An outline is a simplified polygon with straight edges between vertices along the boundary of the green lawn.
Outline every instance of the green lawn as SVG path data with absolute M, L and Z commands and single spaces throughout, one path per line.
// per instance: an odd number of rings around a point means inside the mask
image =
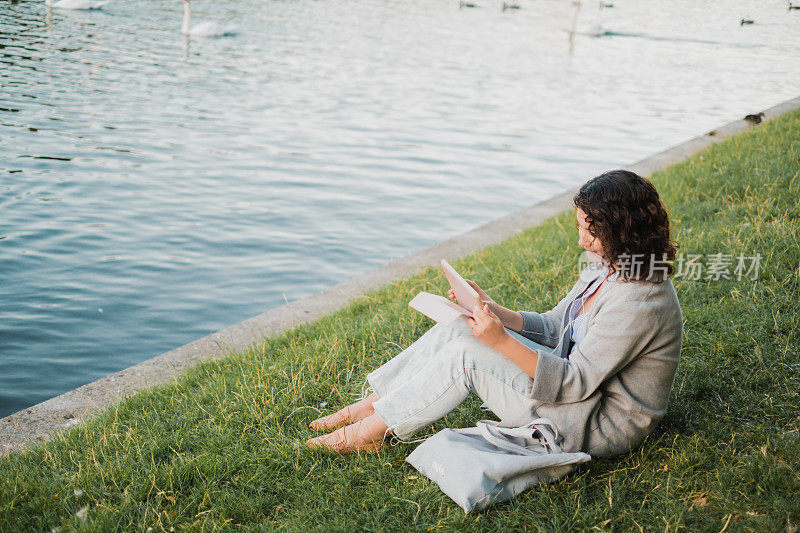
M 800 523 L 800 379 L 798 300 L 800 287 L 800 111 L 759 126 L 651 177 L 669 208 L 682 254 L 701 254 L 701 277 L 674 277 L 685 320 L 682 358 L 666 417 L 644 445 L 623 458 L 592 461 L 569 476 L 478 514 L 467 516 L 431 483 L 403 461 L 415 444 L 400 444 L 378 454 L 340 456 L 301 445 L 312 434 L 307 421 L 356 397 L 367 372 L 400 351 L 432 324 L 406 304 L 420 290 L 443 293 L 447 284 L 440 272 L 432 269 L 390 285 L 317 322 L 265 341 L 251 351 L 197 366 L 175 384 L 141 392 L 95 420 L 46 443 L 0 460 L 0 530 L 141 530 L 284 529 L 353 530 L 459 529 L 468 531 L 597 529 L 614 530 L 796 531 Z M 454 264 L 507 307 L 544 311 L 552 307 L 576 280 L 579 251 L 571 211 Z M 434 427 L 469 426 L 482 416 L 474 398 Z M 733 273 L 737 257 L 761 255 L 757 281 Z M 716 253 L 731 254 L 730 279 L 705 279 Z

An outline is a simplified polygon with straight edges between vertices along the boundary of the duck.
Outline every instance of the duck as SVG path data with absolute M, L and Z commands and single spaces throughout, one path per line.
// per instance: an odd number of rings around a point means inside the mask
M 59 0 L 54 2 L 53 0 L 45 0 L 45 5 L 56 9 L 73 10 L 101 10 L 107 2 L 105 1 L 91 0 Z
M 182 33 L 187 36 L 204 37 L 219 37 L 232 36 L 236 34 L 235 28 L 223 26 L 215 21 L 204 21 L 191 26 L 191 9 L 189 0 L 182 0 L 184 7 L 184 16 L 181 29 Z
M 609 8 L 613 8 L 616 6 L 612 3 L 607 3 L 601 0 L 599 3 L 599 7 L 600 9 Z
M 758 124 L 762 122 L 762 118 L 765 116 L 765 112 L 760 112 L 756 114 L 749 114 L 744 117 L 744 120 L 752 124 Z
M 474 8 L 478 7 L 477 4 L 463 0 L 459 1 L 459 7 L 460 9 L 465 7 L 468 8 Z
M 800 5 L 795 5 L 790 2 L 788 4 L 788 9 L 789 11 L 794 10 L 800 10 Z
M 750 19 L 746 19 L 742 18 L 740 21 L 740 26 L 752 24 L 754 23 L 754 21 Z
M 517 10 L 521 9 L 520 5 L 516 3 L 511 3 L 503 2 L 502 12 L 503 11 L 504 12 L 507 10 Z

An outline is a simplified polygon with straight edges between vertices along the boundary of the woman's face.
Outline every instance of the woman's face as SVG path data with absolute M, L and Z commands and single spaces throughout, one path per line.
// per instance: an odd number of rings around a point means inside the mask
M 585 212 L 581 209 L 577 207 L 576 214 L 576 222 L 579 237 L 578 244 L 583 247 L 592 258 L 597 261 L 601 261 L 603 257 L 603 247 L 600 239 L 592 235 L 589 230 Z

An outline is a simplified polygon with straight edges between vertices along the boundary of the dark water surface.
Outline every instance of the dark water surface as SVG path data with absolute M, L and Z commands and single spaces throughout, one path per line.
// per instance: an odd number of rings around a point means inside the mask
M 600 10 L 589 0 L 578 13 L 576 29 L 588 33 L 598 23 L 609 36 L 568 35 L 576 9 L 564 0 L 522 0 L 522 10 L 502 13 L 502 1 L 477 0 L 481 8 L 459 10 L 457 0 L 413 0 L 409 2 L 330 0 L 193 2 L 195 22 L 212 19 L 239 26 L 236 37 L 185 41 L 179 31 L 183 11 L 179 1 L 114 0 L 101 12 L 47 11 L 43 1 L 0 1 L 0 417 L 13 412 L 497 218 L 573 187 L 603 170 L 629 163 L 728 121 L 798 95 L 800 12 L 787 12 L 784 2 L 614 1 L 616 8 Z M 739 26 L 742 17 L 755 19 L 752 26 Z

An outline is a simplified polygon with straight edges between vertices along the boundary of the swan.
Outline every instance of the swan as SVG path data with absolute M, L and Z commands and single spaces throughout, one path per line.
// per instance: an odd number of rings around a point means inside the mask
M 107 2 L 106 1 L 90 0 L 59 0 L 55 2 L 52 0 L 45 0 L 46 6 L 58 9 L 73 10 L 97 10 L 102 9 Z
M 230 36 L 235 34 L 235 28 L 229 27 L 225 27 L 214 21 L 203 21 L 191 27 L 191 10 L 189 0 L 182 0 L 184 7 L 184 16 L 181 30 L 184 35 L 200 37 L 217 37 Z
M 570 33 L 597 38 L 607 36 L 612 36 L 616 33 L 598 24 L 595 24 L 590 27 L 579 30 L 564 30 Z

